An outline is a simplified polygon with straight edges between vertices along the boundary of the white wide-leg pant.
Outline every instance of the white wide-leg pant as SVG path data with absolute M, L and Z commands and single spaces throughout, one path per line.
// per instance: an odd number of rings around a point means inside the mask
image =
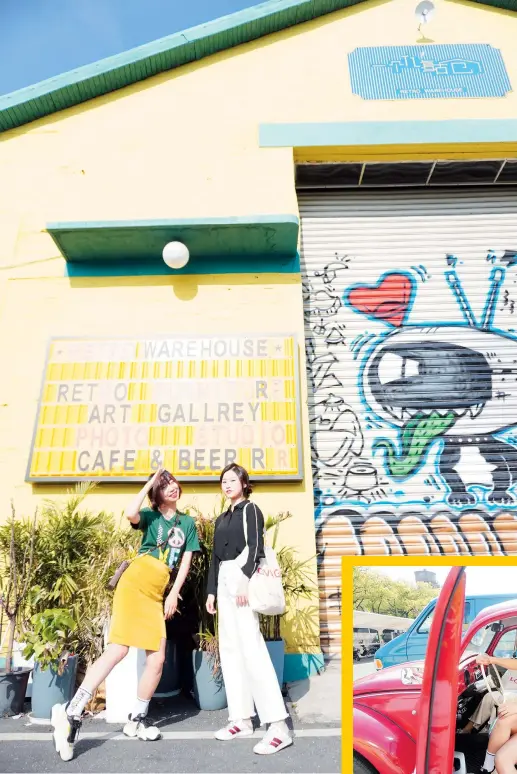
M 234 722 L 254 716 L 256 708 L 261 724 L 281 721 L 288 717 L 278 680 L 259 626 L 259 617 L 249 606 L 241 607 L 237 606 L 233 590 L 235 586 L 235 569 L 232 562 L 222 562 L 219 569 L 217 602 L 218 610 L 218 628 L 221 665 L 228 703 L 229 721 Z

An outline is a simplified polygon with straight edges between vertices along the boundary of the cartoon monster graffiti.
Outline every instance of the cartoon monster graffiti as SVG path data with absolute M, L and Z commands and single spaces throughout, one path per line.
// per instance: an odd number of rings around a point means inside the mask
M 373 444 L 373 452 L 382 451 L 387 475 L 395 482 L 406 481 L 425 465 L 431 449 L 440 444 L 436 454 L 437 472 L 447 487 L 446 502 L 455 507 L 473 506 L 479 499 L 470 487 L 482 487 L 478 479 L 479 466 L 488 464 L 492 482 L 486 497 L 488 506 L 509 506 L 516 502 L 511 490 L 517 482 L 517 446 L 500 435 L 517 425 L 517 337 L 493 327 L 494 313 L 507 268 L 498 267 L 491 269 L 490 284 L 481 321 L 476 320 L 455 269 L 447 270 L 444 276 L 462 312 L 463 324 L 407 325 L 406 320 L 416 293 L 416 281 L 410 273 L 387 273 L 376 286 L 354 286 L 346 293 L 345 302 L 352 310 L 389 325 L 390 330 L 375 340 L 364 360 L 360 377 L 360 388 L 364 402 L 379 421 L 398 430 L 398 440 L 380 437 Z M 473 452 L 478 454 L 479 460 L 473 464 Z M 467 452 L 468 465 L 461 462 Z

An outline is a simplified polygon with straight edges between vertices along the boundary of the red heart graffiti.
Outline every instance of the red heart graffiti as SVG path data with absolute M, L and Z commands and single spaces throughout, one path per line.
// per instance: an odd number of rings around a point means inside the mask
M 391 273 L 384 276 L 377 285 L 371 286 L 365 285 L 353 287 L 348 294 L 348 303 L 355 311 L 388 323 L 396 327 L 402 326 L 411 307 L 413 298 L 414 282 L 410 275 L 399 273 Z

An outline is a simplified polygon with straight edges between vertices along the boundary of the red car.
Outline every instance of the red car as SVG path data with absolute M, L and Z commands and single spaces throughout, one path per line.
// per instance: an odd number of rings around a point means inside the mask
M 437 602 L 428 642 L 425 661 L 408 663 L 385 669 L 354 682 L 353 699 L 354 725 L 354 774 L 442 774 L 476 772 L 481 767 L 488 742 L 487 727 L 478 733 L 459 734 L 487 691 L 480 667 L 476 664 L 476 655 L 483 652 L 502 658 L 517 657 L 517 599 L 485 608 L 474 620 L 463 635 L 462 628 L 465 594 L 465 567 L 455 567 L 449 572 Z

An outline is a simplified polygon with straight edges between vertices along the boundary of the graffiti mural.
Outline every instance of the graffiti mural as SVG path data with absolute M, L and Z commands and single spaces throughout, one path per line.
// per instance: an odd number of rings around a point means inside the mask
M 426 280 L 425 270 L 385 272 L 374 284 L 346 284 L 350 258 L 336 259 L 306 281 L 307 354 L 313 401 L 311 408 L 311 450 L 316 489 L 317 516 L 330 505 L 383 503 L 388 506 L 444 504 L 457 510 L 482 504 L 485 508 L 516 507 L 517 501 L 513 489 L 517 481 L 517 442 L 512 433 L 517 424 L 517 336 L 513 328 L 501 329 L 493 324 L 507 269 L 517 253 L 505 251 L 496 267 L 493 250 L 488 252 L 489 272 L 482 311 L 476 317 L 451 255 L 445 257 L 444 283 L 456 305 L 461 319 L 440 319 L 424 324 L 410 319 L 418 307 L 418 283 Z M 350 312 L 364 319 L 362 332 L 350 340 Z M 505 294 L 503 304 L 511 310 L 510 298 Z
M 516 250 L 489 251 L 480 257 L 474 272 L 454 255 L 443 255 L 440 263 L 434 262 L 432 276 L 424 265 L 390 269 L 366 282 L 355 280 L 361 272 L 358 259 L 336 255 L 321 271 L 307 272 L 304 287 L 307 356 L 310 394 L 310 428 L 321 599 L 322 645 L 327 652 L 340 647 L 340 610 L 339 577 L 341 556 L 348 554 L 476 554 L 497 555 L 517 553 L 517 332 L 513 327 Z
M 348 282 L 354 260 L 336 255 L 321 271 L 307 274 L 304 290 L 307 333 L 307 357 L 312 399 L 310 422 L 317 525 L 353 507 L 356 515 L 350 522 L 350 546 L 361 553 L 367 549 L 362 540 L 361 526 L 374 510 L 386 509 L 392 543 L 405 552 L 408 546 L 396 536 L 398 526 L 407 508 L 417 513 L 422 525 L 433 520 L 436 509 L 446 510 L 455 534 L 462 515 L 476 507 L 476 523 L 495 536 L 486 549 L 506 552 L 509 546 L 494 533 L 494 521 L 500 510 L 517 509 L 517 337 L 512 318 L 514 302 L 511 291 L 503 288 L 508 273 L 517 263 L 517 251 L 506 250 L 498 255 L 490 249 L 482 261 L 487 268 L 482 287 L 478 277 L 472 303 L 461 276 L 461 264 L 455 256 L 443 255 L 440 291 L 434 290 L 433 299 L 440 299 L 439 307 L 449 311 L 450 319 L 435 313 L 431 321 L 419 321 L 419 296 L 431 278 L 424 266 L 385 272 L 372 283 Z M 496 324 L 496 316 L 504 317 L 506 327 Z M 450 296 L 446 303 L 442 291 Z M 425 308 L 429 312 L 429 294 Z
M 358 312 L 375 316 L 396 328 L 374 344 L 364 365 L 361 388 L 368 406 L 382 423 L 397 428 L 397 441 L 381 437 L 373 444 L 373 451 L 384 451 L 384 467 L 391 480 L 402 482 L 425 465 L 431 448 L 439 442 L 435 457 L 436 474 L 444 483 L 446 504 L 457 507 L 471 506 L 483 499 L 483 492 L 473 489 L 479 487 L 485 489 L 485 505 L 507 506 L 516 502 L 510 488 L 517 482 L 517 446 L 498 435 L 517 425 L 517 338 L 511 334 L 493 330 L 493 319 L 505 269 L 493 268 L 482 320 L 476 320 L 455 271 L 446 271 L 446 279 L 465 318 L 465 325 L 412 326 L 404 324 L 415 288 L 409 276 L 387 275 L 375 289 L 355 288 L 349 291 L 346 302 Z M 463 451 L 476 451 L 491 468 L 491 488 L 477 478 L 478 467 L 469 462 L 462 466 Z
M 342 555 L 517 555 L 517 208 L 514 190 L 438 189 L 310 190 L 299 192 L 301 222 L 300 249 L 303 279 L 309 420 L 323 648 L 329 653 L 340 652 L 340 572 Z

